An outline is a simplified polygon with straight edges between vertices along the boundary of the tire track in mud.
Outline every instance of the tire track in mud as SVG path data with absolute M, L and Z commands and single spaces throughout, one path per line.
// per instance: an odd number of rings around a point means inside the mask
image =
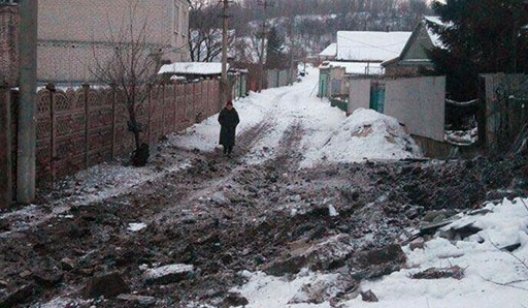
M 295 120 L 290 126 L 283 134 L 278 146 L 279 147 L 279 151 L 275 157 L 265 163 L 270 166 L 273 166 L 277 168 L 283 168 L 288 172 L 293 172 L 297 170 L 302 159 L 302 152 L 300 147 L 303 136 L 304 130 L 302 124 L 300 120 Z

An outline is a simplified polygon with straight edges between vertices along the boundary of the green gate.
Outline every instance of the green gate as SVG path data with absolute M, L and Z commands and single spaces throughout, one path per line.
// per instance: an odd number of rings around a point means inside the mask
M 328 92 L 329 72 L 324 70 L 320 70 L 319 87 L 319 91 L 318 96 L 321 97 L 327 97 L 329 96 Z
M 372 86 L 370 96 L 370 109 L 376 110 L 376 111 L 380 113 L 384 113 L 385 97 L 385 87 L 382 85 L 376 84 Z

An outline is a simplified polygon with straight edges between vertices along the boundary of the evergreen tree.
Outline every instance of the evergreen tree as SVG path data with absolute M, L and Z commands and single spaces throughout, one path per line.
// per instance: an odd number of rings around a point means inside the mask
M 525 42 L 526 38 L 523 28 L 528 22 L 528 11 L 524 0 L 447 0 L 446 3 L 435 2 L 433 8 L 436 14 L 440 16 L 445 25 L 430 24 L 434 32 L 440 36 L 445 48 L 436 48 L 431 51 L 431 56 L 436 66 L 438 73 L 447 75 L 447 91 L 456 99 L 471 99 L 477 95 L 478 79 L 478 74 L 484 73 L 503 72 L 511 73 L 527 71 L 526 63 L 527 51 Z
M 278 68 L 282 68 L 288 65 L 287 55 L 283 52 L 284 48 L 284 42 L 285 42 L 284 38 L 281 34 L 276 27 L 272 27 L 268 34 L 266 63 L 266 67 L 270 69 Z

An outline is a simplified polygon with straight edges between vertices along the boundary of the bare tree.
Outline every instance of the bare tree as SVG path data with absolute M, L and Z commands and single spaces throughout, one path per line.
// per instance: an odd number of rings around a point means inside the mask
M 130 1 L 127 18 L 123 22 L 121 28 L 117 31 L 110 29 L 109 39 L 112 47 L 101 49 L 94 44 L 93 51 L 95 67 L 92 69 L 92 73 L 99 83 L 111 86 L 123 96 L 128 114 L 128 129 L 134 134 L 135 148 L 131 160 L 133 165 L 138 166 L 146 164 L 149 154 L 148 144 L 141 143 L 140 135 L 144 129 L 143 124 L 138 122 L 136 114 L 139 106 L 145 103 L 151 90 L 150 85 L 158 79 L 157 72 L 160 66 L 163 49 L 151 46 L 147 42 L 147 27 L 148 23 L 146 19 L 139 23 L 136 14 L 138 7 L 138 0 Z
M 222 13 L 219 5 L 211 5 L 211 2 L 206 0 L 191 0 L 190 23 L 188 39 L 191 60 L 195 62 L 208 62 L 219 61 L 219 57 L 222 51 L 222 30 L 219 23 L 220 21 L 219 17 Z M 229 31 L 228 40 L 228 46 L 233 47 L 235 39 L 235 31 Z

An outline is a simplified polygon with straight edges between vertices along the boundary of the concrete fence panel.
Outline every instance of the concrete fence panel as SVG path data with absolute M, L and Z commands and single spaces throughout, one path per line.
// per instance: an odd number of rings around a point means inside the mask
M 349 97 L 348 112 L 349 114 L 353 113 L 356 109 L 363 108 L 368 109 L 370 106 L 370 102 L 371 80 L 369 79 L 353 79 L 349 81 Z
M 128 110 L 125 94 L 113 88 L 97 89 L 86 86 L 76 90 L 57 91 L 50 87 L 39 91 L 37 97 L 37 112 L 36 116 L 37 128 L 37 174 L 38 184 L 44 184 L 100 163 L 130 153 L 135 147 L 133 134 L 128 129 Z M 148 142 L 152 147 L 165 135 L 188 127 L 197 121 L 219 112 L 219 88 L 217 79 L 199 83 L 180 85 L 156 85 L 149 88 L 149 95 L 144 102 L 136 106 L 136 117 L 142 128 L 141 142 Z M 12 170 L 16 170 L 16 134 L 8 134 L 17 131 L 16 120 L 17 92 L 5 89 L 0 91 L 0 141 L 4 140 L 13 147 L 5 146 L 0 151 L 0 207 L 9 196 L 8 186 L 12 186 L 10 174 Z
M 2 145 L 0 148 L 0 209 L 9 207 L 12 201 L 12 177 L 11 146 L 11 119 L 9 90 L 5 88 L 0 88 L 0 144 Z
M 388 115 L 396 118 L 407 127 L 409 133 L 439 141 L 444 141 L 445 129 L 445 77 L 422 77 L 418 78 L 406 78 L 386 81 L 386 95 L 385 100 L 384 113 Z

